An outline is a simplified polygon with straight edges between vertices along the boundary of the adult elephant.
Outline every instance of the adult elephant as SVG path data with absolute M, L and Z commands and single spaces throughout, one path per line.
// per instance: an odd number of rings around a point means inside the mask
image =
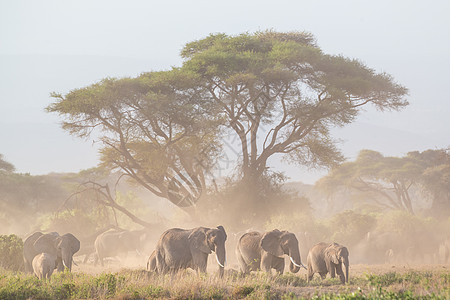
M 129 251 L 136 251 L 139 255 L 140 243 L 140 239 L 141 233 L 137 231 L 119 230 L 111 229 L 104 232 L 97 236 L 94 243 L 94 247 L 96 252 L 96 262 L 98 259 L 103 267 L 104 264 L 103 259 L 107 257 L 114 257 L 122 255 L 126 256 Z
M 63 271 L 66 266 L 71 271 L 73 260 L 73 256 L 80 248 L 80 241 L 75 236 L 70 233 L 65 234 L 61 236 L 56 232 L 44 234 L 40 232 L 36 232 L 25 240 L 23 250 L 23 254 L 25 266 L 25 270 L 29 272 L 33 272 L 32 262 L 35 256 L 41 253 L 48 253 L 54 255 L 55 259 L 55 266 L 58 271 Z
M 188 230 L 177 228 L 169 229 L 162 234 L 158 242 L 155 250 L 156 264 L 156 268 L 157 272 L 163 274 L 176 272 L 182 269 L 191 268 L 199 272 L 206 272 L 208 255 L 215 252 L 217 262 L 219 265 L 219 275 L 222 277 L 224 273 L 224 269 L 226 258 L 225 243 L 227 235 L 223 226 L 219 226 L 216 228 L 210 228 L 200 227 Z
M 321 242 L 315 245 L 311 248 L 309 252 L 307 257 L 308 275 L 308 282 L 313 278 L 314 273 L 319 273 L 323 280 L 328 272 L 330 274 L 333 279 L 337 273 L 342 283 L 348 283 L 349 269 L 349 253 L 347 248 L 343 246 L 336 243 L 332 243 L 330 244 Z M 345 276 L 342 267 L 343 264 L 345 268 Z
M 269 273 L 273 267 L 278 273 L 282 274 L 284 270 L 284 255 L 288 255 L 290 258 L 290 263 L 289 268 L 292 273 L 297 273 L 301 267 L 306 268 L 302 263 L 299 248 L 298 241 L 295 234 L 285 231 L 280 231 L 276 229 L 262 234 L 258 232 L 250 232 L 243 235 L 239 240 L 236 250 L 236 255 L 240 264 L 240 268 L 243 273 L 248 273 L 251 271 L 263 270 Z

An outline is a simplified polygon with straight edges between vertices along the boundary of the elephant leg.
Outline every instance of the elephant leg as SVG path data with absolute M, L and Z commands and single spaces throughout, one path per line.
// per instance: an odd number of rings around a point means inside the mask
M 265 271 L 265 272 L 269 273 L 271 272 L 272 264 L 272 255 L 271 255 L 267 253 L 263 253 L 261 257 L 261 262 L 260 267 L 261 265 L 261 270 Z
M 164 259 L 160 251 L 158 249 L 156 252 L 156 264 L 157 272 L 160 274 L 165 274 L 169 271 Z
M 314 273 L 310 259 L 308 257 L 307 264 L 307 282 L 310 282 L 312 280 Z
M 324 280 L 325 279 L 328 272 L 319 272 L 319 276 L 320 275 L 322 280 Z
M 195 253 L 192 253 L 192 266 L 197 272 L 206 273 L 207 264 L 208 254 L 199 251 Z
M 237 249 L 236 253 L 236 257 L 237 257 L 241 272 L 245 274 L 249 274 L 250 272 L 250 268 L 249 264 L 247 264 L 242 256 L 242 254 Z
M 275 269 L 277 273 L 282 274 L 283 274 L 285 265 L 284 260 L 284 258 L 282 258 L 274 257 L 272 261 L 272 267 Z

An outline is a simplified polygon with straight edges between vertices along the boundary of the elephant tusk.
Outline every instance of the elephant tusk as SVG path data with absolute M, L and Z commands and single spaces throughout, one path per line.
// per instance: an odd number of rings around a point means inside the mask
M 63 265 L 66 269 L 67 268 L 69 267 L 66 265 L 64 260 L 62 260 Z
M 299 268 L 303 267 L 303 268 L 307 269 L 302 263 L 299 265 L 296 263 L 295 262 L 291 256 L 290 259 L 291 261 L 294 265 L 295 266 Z
M 219 264 L 220 267 L 225 268 L 225 266 L 221 264 L 218 258 L 217 253 L 215 256 L 218 264 Z

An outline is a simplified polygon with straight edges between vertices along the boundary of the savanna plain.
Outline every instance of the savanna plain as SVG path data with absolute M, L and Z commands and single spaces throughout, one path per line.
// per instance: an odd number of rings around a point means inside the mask
M 2 270 L 0 276 L 0 299 L 169 299 L 450 299 L 450 278 L 449 265 L 365 265 L 360 264 L 350 266 L 351 274 L 348 285 L 341 285 L 338 279 L 329 278 L 322 280 L 318 277 L 307 283 L 305 271 L 298 274 L 287 273 L 280 275 L 261 273 L 253 273 L 245 277 L 232 270 L 226 271 L 223 279 L 213 274 L 204 274 L 198 275 L 193 272 L 185 271 L 173 276 L 167 275 L 157 275 L 142 268 L 122 268 L 118 269 L 110 268 L 104 271 L 94 271 L 88 266 L 82 265 L 71 273 L 67 272 L 54 274 L 49 281 L 41 281 L 33 275 Z

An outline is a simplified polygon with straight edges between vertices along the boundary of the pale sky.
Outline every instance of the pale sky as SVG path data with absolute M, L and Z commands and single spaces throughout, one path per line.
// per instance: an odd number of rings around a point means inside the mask
M 301 1 L 194 1 L 115 1 L 109 0 L 45 1 L 0 0 L 0 153 L 22 173 L 45 174 L 52 172 L 75 172 L 95 166 L 98 161 L 97 150 L 99 145 L 72 137 L 60 128 L 58 116 L 46 113 L 44 109 L 52 100 L 48 95 L 53 91 L 62 93 L 91 84 L 105 77 L 137 76 L 142 72 L 167 69 L 181 64 L 179 53 L 185 43 L 219 32 L 234 34 L 270 29 L 278 31 L 308 31 L 316 37 L 318 44 L 325 53 L 338 54 L 357 59 L 379 72 L 387 72 L 410 90 L 410 106 L 400 112 L 383 113 L 368 109 L 356 122 L 345 128 L 335 130 L 335 137 L 342 140 L 341 147 L 350 160 L 362 149 L 372 149 L 387 155 L 401 156 L 410 151 L 442 148 L 450 146 L 450 97 L 448 91 L 450 60 L 450 1 L 387 1 L 351 1 L 321 0 Z M 312 183 L 325 172 L 314 172 L 273 159 L 270 163 L 272 167 L 286 172 L 290 179 Z M 228 151 L 228 160 L 232 163 L 238 154 Z

